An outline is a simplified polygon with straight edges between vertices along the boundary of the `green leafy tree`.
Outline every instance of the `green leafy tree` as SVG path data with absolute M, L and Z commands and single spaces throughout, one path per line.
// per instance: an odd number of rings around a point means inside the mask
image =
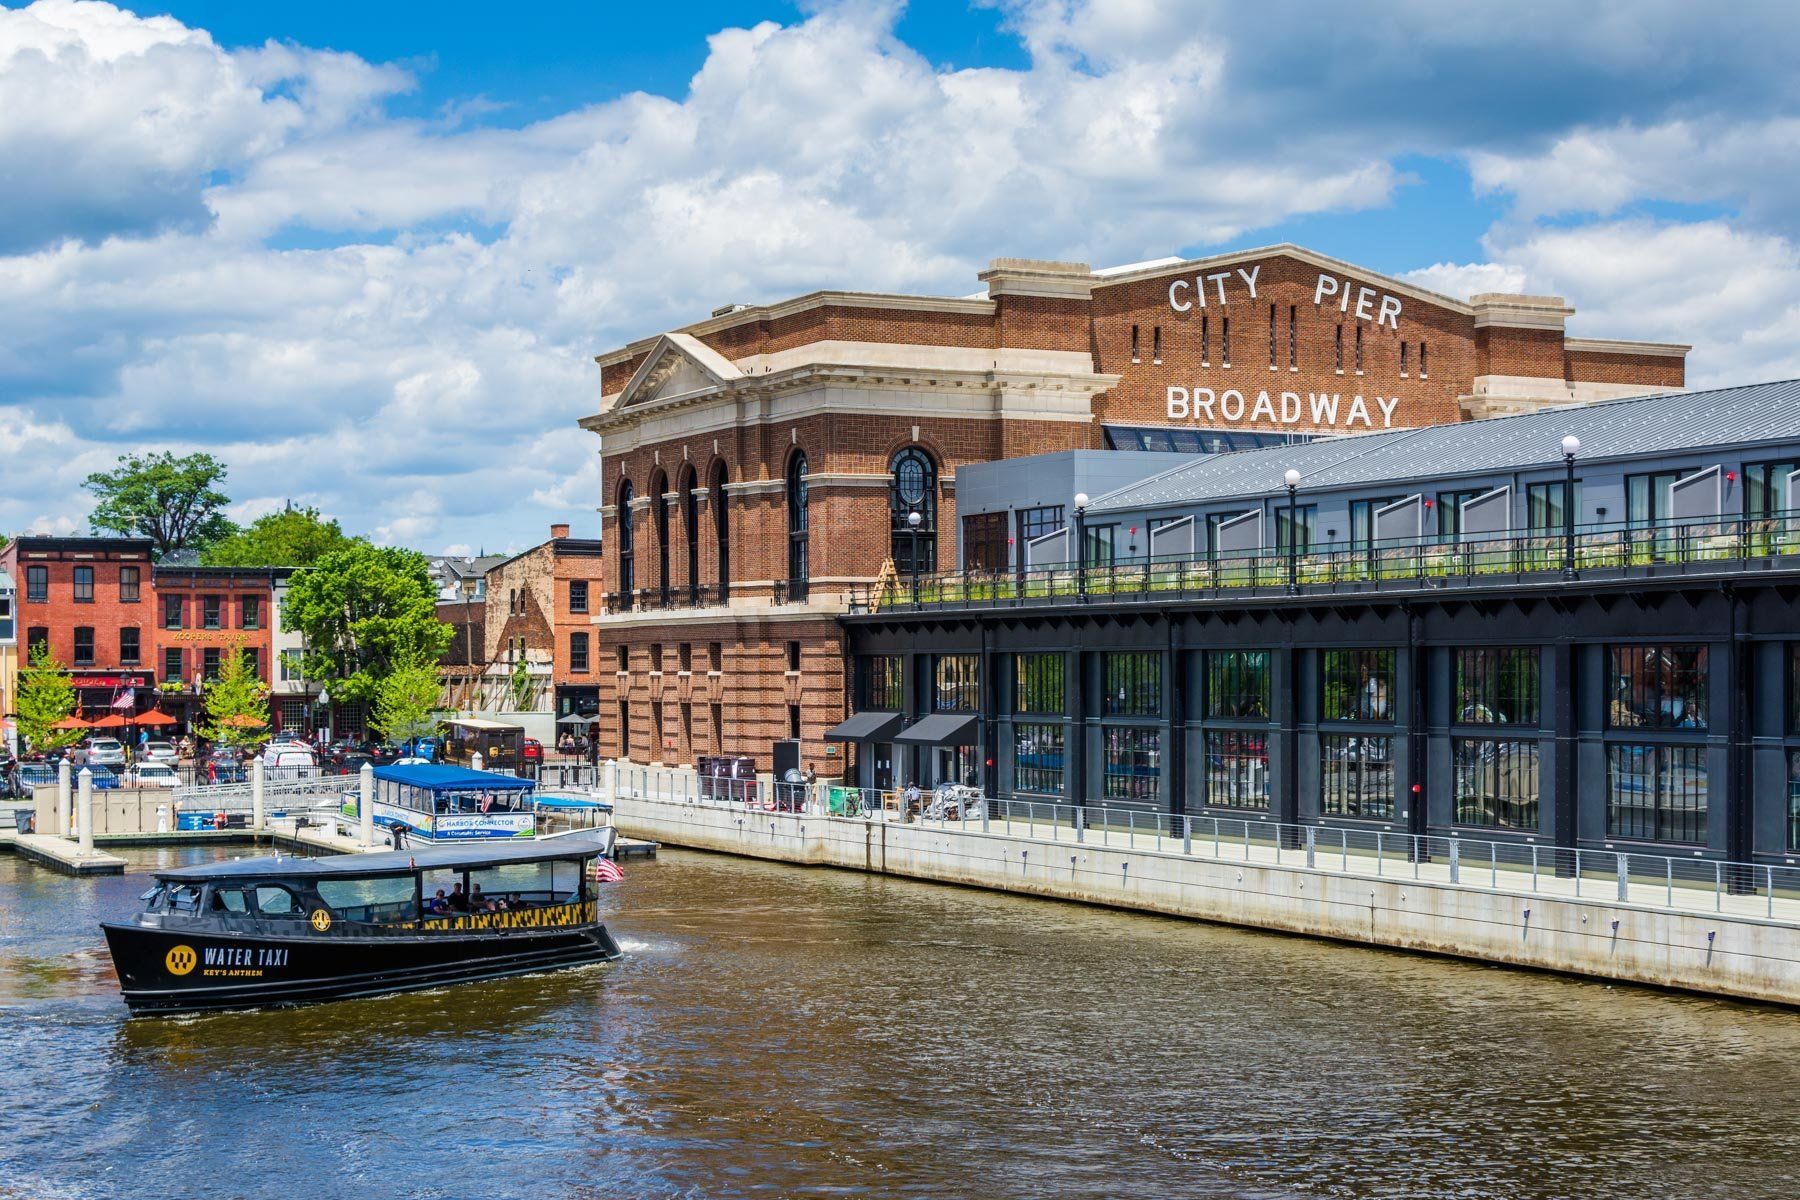
M 526 711 L 530 703 L 533 689 L 532 680 L 528 664 L 523 659 L 515 663 L 509 679 L 509 689 L 515 711 Z
M 269 726 L 269 688 L 252 666 L 249 656 L 240 645 L 222 657 L 218 676 L 204 685 L 205 718 L 200 731 L 204 737 L 221 744 L 232 745 L 259 741 Z
M 80 740 L 84 731 L 77 729 L 56 729 L 54 725 L 76 712 L 77 696 L 72 681 L 59 662 L 51 656 L 48 647 L 40 644 L 32 649 L 28 664 L 19 671 L 16 686 L 18 728 L 34 750 L 41 752 L 57 749 Z
M 435 665 L 424 662 L 401 665 L 378 683 L 374 712 L 374 723 L 392 743 L 402 743 L 435 733 L 438 723 L 436 713 L 440 706 L 441 688 Z
M 122 455 L 115 470 L 90 474 L 83 483 L 99 500 L 89 519 L 93 529 L 150 538 L 158 559 L 183 548 L 198 549 L 233 532 L 235 528 L 222 511 L 230 500 L 220 489 L 226 479 L 226 466 L 210 454 L 196 453 L 178 458 L 167 451 L 145 455 Z
M 404 666 L 437 662 L 453 638 L 453 627 L 437 618 L 435 594 L 425 557 L 417 552 L 354 541 L 321 557 L 312 569 L 294 574 L 282 618 L 284 630 L 302 633 L 306 646 L 304 669 L 309 678 L 321 680 L 334 700 L 373 703 L 379 699 L 379 683 Z
M 205 547 L 200 555 L 204 564 L 211 566 L 248 567 L 283 566 L 300 567 L 313 565 L 326 555 L 357 540 L 345 534 L 337 520 L 322 517 L 316 507 L 286 507 L 258 518 L 250 524 Z

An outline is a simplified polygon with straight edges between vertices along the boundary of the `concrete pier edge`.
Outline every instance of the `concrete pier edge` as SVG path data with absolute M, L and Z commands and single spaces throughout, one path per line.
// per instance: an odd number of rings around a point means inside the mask
M 619 797 L 614 816 L 622 831 L 668 844 L 801 865 L 833 867 L 1176 917 L 1707 995 L 1800 1006 L 1800 929 L 1793 924 L 1730 913 L 1707 913 L 1400 878 L 1381 879 L 1298 865 L 1274 865 L 931 826 L 718 807 L 693 801 Z

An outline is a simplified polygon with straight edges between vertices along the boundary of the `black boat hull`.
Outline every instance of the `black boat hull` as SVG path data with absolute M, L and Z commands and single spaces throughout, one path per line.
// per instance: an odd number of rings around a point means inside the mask
M 368 997 L 552 970 L 617 959 L 622 953 L 603 925 L 462 934 L 438 932 L 416 936 L 270 936 L 211 929 L 185 929 L 105 922 L 103 926 L 125 1001 L 134 1015 L 198 1013 Z

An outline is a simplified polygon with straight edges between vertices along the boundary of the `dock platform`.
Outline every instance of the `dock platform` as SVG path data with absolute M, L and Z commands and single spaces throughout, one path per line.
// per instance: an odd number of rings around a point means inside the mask
M 125 859 L 97 850 L 83 856 L 79 844 L 68 839 L 44 834 L 15 834 L 11 837 L 14 852 L 39 865 L 65 875 L 78 876 L 123 874 L 127 864 Z

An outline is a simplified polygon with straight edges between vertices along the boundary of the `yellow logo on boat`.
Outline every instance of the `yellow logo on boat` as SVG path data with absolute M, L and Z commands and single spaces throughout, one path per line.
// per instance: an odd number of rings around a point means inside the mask
M 182 943 L 171 948 L 165 956 L 165 965 L 168 972 L 175 976 L 185 976 L 194 969 L 198 961 L 198 956 L 194 949 Z
M 328 911 L 322 908 L 313 911 L 310 916 L 310 923 L 313 929 L 321 933 L 327 931 L 331 925 L 331 917 Z

